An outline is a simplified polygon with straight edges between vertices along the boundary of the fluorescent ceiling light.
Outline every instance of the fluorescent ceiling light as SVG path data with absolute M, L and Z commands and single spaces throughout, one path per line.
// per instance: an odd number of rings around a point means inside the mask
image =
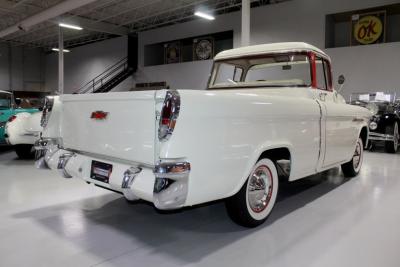
M 52 48 L 52 52 L 53 51 L 59 52 L 59 49 L 57 48 Z M 66 53 L 70 52 L 71 51 L 67 49 L 63 49 L 63 52 Z
M 214 20 L 215 18 L 215 17 L 209 14 L 202 12 L 198 11 L 193 14 L 199 17 L 209 20 Z
M 61 27 L 77 30 L 81 30 L 84 28 L 74 25 L 62 23 L 59 23 L 60 28 Z

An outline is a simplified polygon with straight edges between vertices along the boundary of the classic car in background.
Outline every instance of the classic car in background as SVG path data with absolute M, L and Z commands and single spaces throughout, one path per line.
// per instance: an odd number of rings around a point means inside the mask
M 2 145 L 6 144 L 5 133 L 5 127 L 8 120 L 13 120 L 15 115 L 21 113 L 31 113 L 38 112 L 38 109 L 34 108 L 19 108 L 18 106 L 20 101 L 18 99 L 14 99 L 14 97 L 12 93 L 5 91 L 0 91 L 0 145 Z
M 399 129 L 400 121 L 400 100 L 396 98 L 396 94 L 394 93 L 374 92 L 376 93 L 356 93 L 351 95 L 350 103 L 354 105 L 365 107 L 370 110 L 372 115 L 373 115 L 369 124 L 369 148 L 373 148 L 376 142 L 384 142 L 385 151 L 389 153 L 396 153 L 399 147 L 400 135 Z
M 41 127 L 40 122 L 42 116 L 41 112 L 30 113 L 26 112 L 22 112 L 12 116 L 6 124 L 5 129 L 5 134 L 4 134 L 7 144 L 14 146 L 15 151 L 19 158 L 24 159 L 33 159 L 35 155 L 35 151 L 34 146 L 35 142 L 40 138 L 40 134 L 43 128 Z
M 82 95 L 65 95 L 47 100 L 43 113 L 43 133 L 36 147 L 45 151 L 45 156 L 38 161 L 45 161 L 50 168 L 58 171 L 66 178 L 77 177 L 103 188 L 122 193 L 129 200 L 142 199 L 152 202 L 159 210 L 175 209 L 225 198 L 228 213 L 235 222 L 248 227 L 254 227 L 265 221 L 275 204 L 280 180 L 293 181 L 340 165 L 345 176 L 354 177 L 360 172 L 363 159 L 363 147 L 367 140 L 370 113 L 367 109 L 347 104 L 342 96 L 332 87 L 331 60 L 324 52 L 313 46 L 303 43 L 278 43 L 239 48 L 222 52 L 216 56 L 207 90 L 159 90 Z M 290 168 L 283 168 L 281 162 L 289 163 Z

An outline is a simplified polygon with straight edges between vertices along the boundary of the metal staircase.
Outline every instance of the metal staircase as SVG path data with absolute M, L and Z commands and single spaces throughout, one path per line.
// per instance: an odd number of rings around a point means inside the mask
M 74 94 L 99 93 L 104 93 L 110 91 L 127 78 L 135 72 L 135 69 L 129 66 L 128 61 L 128 57 L 122 59 L 115 64 L 106 69 L 103 73 L 100 74 L 77 90 Z

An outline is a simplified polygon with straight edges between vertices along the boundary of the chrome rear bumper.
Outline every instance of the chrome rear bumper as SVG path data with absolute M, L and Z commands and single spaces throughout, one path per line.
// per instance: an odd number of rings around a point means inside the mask
M 96 158 L 76 152 L 69 151 L 59 147 L 57 140 L 47 140 L 41 139 L 34 145 L 40 155 L 36 162 L 37 167 L 42 168 L 49 168 L 58 171 L 62 177 L 67 178 L 78 177 L 88 182 L 120 192 L 129 200 L 142 199 L 153 202 L 158 209 L 165 210 L 177 209 L 185 206 L 188 194 L 189 178 L 191 167 L 189 162 L 172 160 L 164 160 L 160 162 L 155 166 L 132 166 L 122 163 Z M 113 168 L 110 178 L 109 183 L 100 182 L 90 177 L 91 168 L 93 160 L 100 161 L 112 164 Z

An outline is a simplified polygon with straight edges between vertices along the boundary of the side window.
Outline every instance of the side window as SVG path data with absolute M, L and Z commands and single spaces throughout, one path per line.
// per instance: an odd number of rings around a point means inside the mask
M 321 58 L 317 57 L 316 60 L 316 72 L 317 84 L 317 88 L 321 89 L 322 90 L 328 90 L 328 85 L 327 66 L 325 60 L 324 60 Z
M 214 85 L 220 85 L 218 86 L 228 85 L 232 85 L 232 82 L 239 82 L 243 71 L 242 69 L 230 64 L 223 63 L 221 64 L 220 64 L 218 68 L 219 68 L 215 78 Z
M 328 90 L 332 90 L 332 83 L 331 68 L 329 63 L 327 62 L 329 61 L 323 60 L 324 64 L 324 68 L 326 81 L 327 87 Z

